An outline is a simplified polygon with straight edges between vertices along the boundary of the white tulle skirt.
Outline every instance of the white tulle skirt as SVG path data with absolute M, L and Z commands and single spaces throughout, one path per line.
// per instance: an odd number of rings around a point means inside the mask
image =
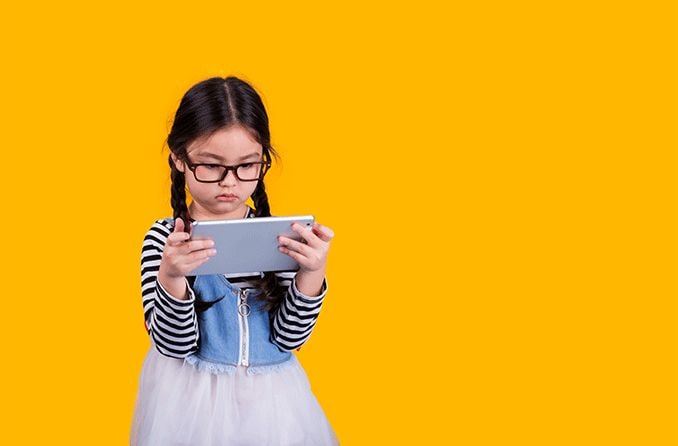
M 245 367 L 238 367 L 235 374 L 215 374 L 197 369 L 181 360 L 162 356 L 152 344 L 142 366 L 129 443 L 133 446 L 163 446 L 286 445 L 338 445 L 338 440 L 311 390 L 306 374 L 294 354 L 289 365 L 278 370 L 261 374 L 247 375 Z

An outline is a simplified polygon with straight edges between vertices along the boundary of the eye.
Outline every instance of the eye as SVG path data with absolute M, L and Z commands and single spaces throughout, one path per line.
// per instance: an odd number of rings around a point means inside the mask
M 204 168 L 208 169 L 209 170 L 216 170 L 220 168 L 221 166 L 217 164 L 203 164 Z
M 248 169 L 254 167 L 255 164 L 253 163 L 245 163 L 238 166 L 243 169 Z

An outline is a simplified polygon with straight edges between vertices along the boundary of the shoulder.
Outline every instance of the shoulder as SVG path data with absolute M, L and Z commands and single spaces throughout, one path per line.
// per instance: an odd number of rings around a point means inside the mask
M 166 240 L 169 235 L 173 230 L 174 226 L 174 220 L 171 218 L 163 218 L 155 221 L 151 226 L 146 233 L 144 237 L 144 244 L 148 244 L 150 243 L 159 245 L 164 246 Z

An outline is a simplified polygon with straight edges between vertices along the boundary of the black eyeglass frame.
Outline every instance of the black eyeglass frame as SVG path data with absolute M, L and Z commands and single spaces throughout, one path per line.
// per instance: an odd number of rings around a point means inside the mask
M 229 171 L 233 171 L 235 177 L 240 181 L 247 182 L 256 181 L 260 181 L 265 175 L 271 167 L 271 162 L 267 160 L 263 161 L 255 162 L 247 162 L 236 165 L 224 165 L 216 163 L 193 163 L 189 161 L 184 162 L 191 171 L 196 181 L 203 183 L 217 183 L 223 181 L 227 176 Z M 198 166 L 210 166 L 214 167 L 216 166 L 224 168 L 223 174 L 219 179 L 207 181 L 205 180 L 201 180 L 197 177 L 196 170 Z M 260 164 L 261 166 L 259 176 L 253 179 L 241 179 L 236 170 L 242 166 L 253 164 Z

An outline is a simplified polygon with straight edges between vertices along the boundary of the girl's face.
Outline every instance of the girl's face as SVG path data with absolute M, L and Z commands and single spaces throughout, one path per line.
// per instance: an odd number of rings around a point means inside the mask
M 229 171 L 224 179 L 215 183 L 208 183 L 198 182 L 193 173 L 184 162 L 172 155 L 175 164 L 178 170 L 185 174 L 186 183 L 193 199 L 189 207 L 190 216 L 197 220 L 232 219 L 245 217 L 247 206 L 246 201 L 254 191 L 258 181 L 240 181 L 235 175 L 233 170 Z M 263 161 L 263 148 L 245 129 L 239 126 L 231 126 L 219 130 L 207 138 L 200 138 L 192 142 L 187 149 L 187 156 L 190 163 L 195 164 L 199 163 L 218 164 L 232 166 L 250 162 L 256 162 Z

